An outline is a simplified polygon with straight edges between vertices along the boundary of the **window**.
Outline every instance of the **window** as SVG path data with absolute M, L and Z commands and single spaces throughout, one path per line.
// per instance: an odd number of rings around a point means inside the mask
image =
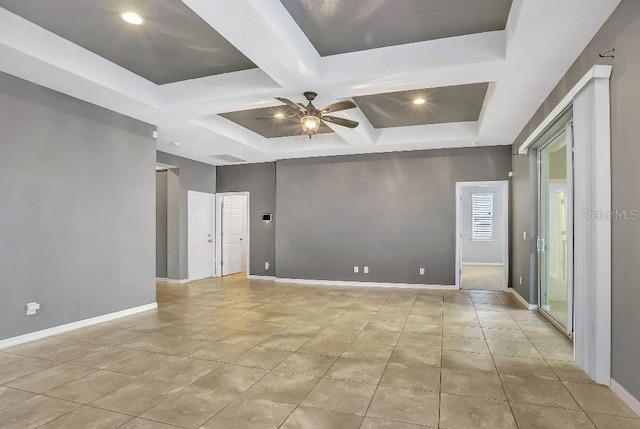
M 493 193 L 471 193 L 472 207 L 472 241 L 493 241 Z

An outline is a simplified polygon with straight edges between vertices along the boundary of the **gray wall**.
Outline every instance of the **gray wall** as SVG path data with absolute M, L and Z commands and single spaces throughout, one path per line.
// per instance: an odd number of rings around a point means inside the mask
M 168 258 L 168 271 L 166 276 L 170 279 L 179 280 L 188 279 L 188 266 L 187 262 L 188 252 L 187 228 L 188 224 L 187 200 L 188 190 L 210 193 L 216 193 L 216 167 L 211 165 L 195 161 L 158 151 L 156 160 L 161 163 L 177 167 L 177 169 L 171 169 L 168 180 L 168 244 L 167 248 Z M 179 185 L 179 192 L 175 190 Z
M 155 302 L 155 226 L 152 220 L 155 215 L 155 140 L 151 139 L 153 127 L 0 72 L 0 202 L 0 333 L 2 339 Z M 38 301 L 42 307 L 35 316 L 25 316 L 25 303 Z
M 277 161 L 277 234 L 276 238 L 277 276 L 285 278 L 340 280 L 454 285 L 455 255 L 455 183 L 461 181 L 506 180 L 511 167 L 510 146 L 393 153 Z M 353 265 L 360 265 L 360 274 L 353 273 Z M 426 267 L 426 275 L 419 276 L 419 267 Z M 369 275 L 361 272 L 364 265 L 369 266 Z
M 167 190 L 167 170 L 156 172 L 156 278 L 167 278 Z
M 250 265 L 249 273 L 253 275 L 273 276 L 276 272 L 275 239 L 277 218 L 276 212 L 276 163 L 263 163 L 243 165 L 217 167 L 217 192 L 250 192 Z M 272 223 L 266 223 L 262 221 L 262 213 L 273 213 Z M 270 269 L 265 271 L 265 262 L 270 262 Z
M 504 264 L 504 240 L 505 236 L 504 227 L 504 206 L 505 200 L 501 186 L 465 186 L 462 191 L 461 228 L 462 237 L 461 246 L 461 263 L 468 263 L 491 264 Z M 472 193 L 494 193 L 493 222 L 493 240 L 489 241 L 472 241 L 472 204 L 471 197 Z
M 624 0 L 592 40 L 533 117 L 513 145 L 514 151 L 549 113 L 567 92 L 595 64 L 614 64 L 611 82 L 612 167 L 612 198 L 613 210 L 640 209 L 640 193 L 637 188 L 640 181 L 640 151 L 638 147 L 638 137 L 640 133 L 640 103 L 639 99 L 640 89 L 640 43 L 640 3 L 636 0 Z M 640 343 L 637 339 L 636 329 L 640 324 L 640 284 L 640 265 L 637 258 L 640 253 L 640 221 L 617 219 L 612 222 L 613 245 L 612 256 L 613 319 L 612 324 L 612 377 L 640 400 L 640 372 L 637 367 L 640 360 Z M 516 264 L 525 265 L 528 243 L 520 243 L 516 250 L 519 260 Z M 600 59 L 597 54 L 615 47 L 615 60 Z M 528 175 L 518 163 L 515 175 L 523 182 Z M 514 210 L 516 217 L 515 222 L 524 225 L 524 215 Z M 521 200 L 516 205 L 525 205 Z

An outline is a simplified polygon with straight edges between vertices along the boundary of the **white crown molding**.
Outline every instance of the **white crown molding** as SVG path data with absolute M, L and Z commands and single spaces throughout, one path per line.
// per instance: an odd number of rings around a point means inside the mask
M 158 303 L 152 303 L 124 310 L 103 315 L 66 324 L 26 334 L 2 340 L 0 340 L 0 349 L 2 349 L 51 336 L 101 323 L 151 310 L 158 308 Z

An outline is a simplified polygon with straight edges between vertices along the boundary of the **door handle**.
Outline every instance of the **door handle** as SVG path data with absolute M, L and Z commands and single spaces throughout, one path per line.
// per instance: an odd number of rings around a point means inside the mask
M 539 252 L 544 252 L 546 248 L 544 238 L 538 238 L 536 242 L 537 250 Z
M 213 241 L 210 239 L 207 241 L 210 243 Z

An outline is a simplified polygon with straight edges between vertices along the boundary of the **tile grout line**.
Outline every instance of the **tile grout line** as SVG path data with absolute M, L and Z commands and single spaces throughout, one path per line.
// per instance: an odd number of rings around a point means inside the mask
M 514 422 L 517 429 L 519 426 L 516 417 L 513 411 L 513 408 L 510 401 L 503 383 L 502 375 L 499 370 L 495 362 L 494 354 L 489 347 L 486 337 L 485 338 L 485 342 L 489 350 L 489 354 L 496 370 L 496 373 L 500 382 L 501 387 L 503 392 Z M 483 333 L 484 337 L 484 329 L 481 328 Z M 480 326 L 481 323 L 479 319 Z M 475 304 L 474 307 L 475 310 Z
M 279 429 L 287 421 L 296 409 L 298 409 L 310 394 L 320 382 L 325 375 L 331 368 L 340 358 L 341 357 L 338 357 L 331 367 L 330 366 L 320 377 L 319 375 L 318 380 L 313 386 L 307 393 L 304 397 L 289 414 L 282 422 L 278 427 Z M 366 294 L 356 301 L 356 303 L 361 301 L 370 291 L 367 291 L 367 294 Z M 347 350 L 353 343 L 357 339 L 357 335 L 352 342 L 347 346 Z M 380 308 L 390 299 L 390 295 L 385 301 Z M 364 326 L 366 327 L 367 326 L 369 322 Z M 361 333 L 364 328 L 359 332 Z M 377 309 L 376 313 L 377 315 L 378 311 Z M 310 408 L 314 408 L 316 407 L 312 407 Z M 364 421 L 364 416 L 363 419 Z
M 363 424 L 375 396 L 378 391 L 381 382 L 387 369 L 393 355 L 397 347 L 397 345 L 403 333 L 409 318 L 415 306 L 415 302 L 419 293 L 417 293 L 413 300 L 412 304 L 407 316 L 404 321 L 403 326 L 390 354 L 385 365 L 385 367 L 373 393 L 365 411 L 363 417 L 360 427 L 361 428 Z M 384 304 L 386 304 L 393 294 L 391 294 Z

